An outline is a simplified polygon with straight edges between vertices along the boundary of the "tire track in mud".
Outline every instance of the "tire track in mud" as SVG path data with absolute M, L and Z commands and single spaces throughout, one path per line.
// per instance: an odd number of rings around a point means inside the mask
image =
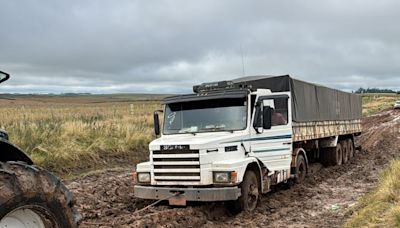
M 379 174 L 389 163 L 393 159 L 400 156 L 400 111 L 389 110 L 363 119 L 363 133 L 356 141 L 356 145 L 360 145 L 364 148 L 348 163 L 341 166 L 324 168 L 318 163 L 311 165 L 311 171 L 304 184 L 292 186 L 289 190 L 283 186 L 278 186 L 271 192 L 263 196 L 255 212 L 251 213 L 243 213 L 233 216 L 228 213 L 222 203 L 200 204 L 194 204 L 184 208 L 172 208 L 166 205 L 157 206 L 138 214 L 133 214 L 137 210 L 153 202 L 136 199 L 133 194 L 133 186 L 131 182 L 130 171 L 122 172 L 111 172 L 90 176 L 71 183 L 67 186 L 74 192 L 79 210 L 82 214 L 84 219 L 80 227 L 224 227 L 241 226 L 256 227 L 260 226 L 277 227 L 340 227 L 353 214 L 357 200 L 376 186 L 379 178 Z

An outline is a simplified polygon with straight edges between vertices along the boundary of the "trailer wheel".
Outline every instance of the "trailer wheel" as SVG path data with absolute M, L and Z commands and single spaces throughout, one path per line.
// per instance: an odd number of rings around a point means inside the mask
M 300 183 L 304 182 L 307 172 L 307 167 L 306 162 L 303 156 L 302 155 L 298 155 L 296 165 L 296 183 Z
M 347 146 L 349 155 L 349 159 L 353 158 L 355 153 L 355 149 L 354 147 L 353 140 L 351 139 L 347 139 Z
M 325 165 L 328 166 L 340 165 L 342 164 L 343 156 L 343 152 L 340 143 L 337 143 L 337 146 L 332 148 L 325 148 L 324 155 L 322 160 Z
M 241 190 L 241 195 L 238 200 L 234 201 L 229 205 L 228 206 L 229 211 L 234 214 L 238 214 L 242 211 L 250 212 L 254 210 L 257 206 L 257 204 L 259 200 L 260 195 L 259 188 L 259 182 L 256 175 L 253 171 L 249 170 L 245 173 L 244 179 L 240 186 Z
M 333 153 L 331 158 L 332 158 L 333 165 L 338 165 L 338 166 L 342 165 L 343 157 L 343 150 L 340 143 L 338 143 L 335 149 L 334 147 L 332 151 Z
M 8 162 L 6 163 L 0 162 L 0 227 L 36 227 L 45 228 L 49 227 L 56 228 L 67 228 L 76 227 L 79 216 L 74 209 L 72 195 L 62 183 L 60 180 L 45 170 L 35 166 L 31 166 L 22 162 Z
M 342 163 L 345 164 L 348 162 L 349 158 L 349 153 L 347 140 L 344 140 L 340 141 L 340 144 L 342 148 Z

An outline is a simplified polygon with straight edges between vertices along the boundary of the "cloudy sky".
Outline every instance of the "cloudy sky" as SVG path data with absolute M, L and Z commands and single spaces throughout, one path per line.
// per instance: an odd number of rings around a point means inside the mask
M 360 87 L 376 87 L 400 89 L 400 0 L 326 0 L 322 1 L 294 0 L 267 1 L 263 0 L 203 0 L 199 1 L 181 0 L 96 0 L 0 0 L 0 70 L 12 73 L 13 79 L 0 87 L 0 92 L 39 93 L 87 92 L 98 93 L 133 92 L 164 93 L 191 92 L 191 85 L 202 82 L 236 78 L 243 75 L 243 59 L 245 75 L 273 75 L 290 74 L 297 78 L 346 90 L 354 90 Z

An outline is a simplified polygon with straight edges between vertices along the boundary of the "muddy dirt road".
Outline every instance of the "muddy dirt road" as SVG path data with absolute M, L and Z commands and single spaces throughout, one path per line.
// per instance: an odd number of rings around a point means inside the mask
M 222 227 L 242 226 L 255 227 L 261 226 L 276 227 L 340 227 L 351 215 L 358 199 L 377 185 L 380 171 L 385 168 L 393 158 L 400 156 L 400 111 L 390 110 L 364 119 L 363 123 L 364 133 L 357 140 L 356 144 L 362 146 L 363 150 L 355 155 L 357 156 L 347 164 L 337 167 L 324 168 L 317 163 L 312 165 L 312 172 L 308 175 L 306 183 L 286 189 L 282 186 L 263 197 L 256 211 L 252 214 L 242 213 L 236 216 L 230 216 L 223 204 L 206 204 L 194 205 L 184 208 L 172 208 L 165 205 L 157 206 L 138 214 L 133 213 L 151 203 L 150 201 L 134 199 L 130 171 L 105 173 L 89 176 L 69 183 L 68 187 L 74 192 L 79 210 L 83 216 L 81 227 Z

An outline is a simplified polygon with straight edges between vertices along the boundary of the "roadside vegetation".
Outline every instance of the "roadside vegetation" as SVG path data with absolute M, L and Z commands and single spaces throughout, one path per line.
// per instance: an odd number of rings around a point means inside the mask
M 117 167 L 131 165 L 147 158 L 147 145 L 154 138 L 152 133 L 153 127 L 152 114 L 154 110 L 162 108 L 158 97 L 150 97 L 144 101 L 134 96 L 122 97 L 87 96 L 79 97 L 22 97 L 4 96 L 0 100 L 0 127 L 8 131 L 11 141 L 17 145 L 33 159 L 35 163 L 48 169 L 62 176 L 108 167 Z
M 344 226 L 349 228 L 354 227 L 400 227 L 400 161 L 398 160 L 393 162 L 387 170 L 383 174 L 379 186 L 374 191 L 363 198 L 359 203 L 357 212 L 353 216 Z
M 389 108 L 393 108 L 395 101 L 400 100 L 400 94 L 392 93 L 370 93 L 368 94 L 364 94 L 362 95 L 363 99 L 363 115 L 366 116 L 385 110 Z
M 355 209 L 356 210 L 351 218 L 346 222 L 345 227 L 351 228 L 354 227 L 400 227 L 400 160 L 394 160 L 391 164 L 381 175 L 380 182 L 376 189 L 360 199 Z M 400 100 L 400 94 L 363 94 L 363 115 L 368 116 L 384 110 L 393 108 L 394 103 L 396 100 Z M 398 143 L 394 141 L 393 143 Z

